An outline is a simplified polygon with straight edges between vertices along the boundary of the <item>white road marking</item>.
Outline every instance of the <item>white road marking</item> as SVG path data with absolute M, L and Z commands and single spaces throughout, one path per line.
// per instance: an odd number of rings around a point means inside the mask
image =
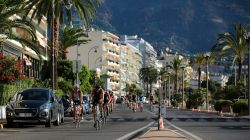
M 129 133 L 115 140 L 122 140 L 127 139 L 133 135 L 134 135 L 139 132 L 142 131 L 142 130 L 147 128 L 154 124 L 156 122 L 150 122 L 149 124 L 136 130 Z
M 166 121 L 168 125 L 170 125 L 174 128 L 188 135 L 196 140 L 203 140 L 203 139 L 185 130 L 180 128 L 175 125 L 171 123 L 167 120 L 164 121 Z
M 183 132 L 196 140 L 203 140 L 203 139 L 187 131 L 176 126 L 170 122 L 168 120 L 164 119 L 167 123 L 168 124 L 172 126 L 174 128 L 182 132 Z M 148 111 L 147 112 L 152 114 L 155 115 L 155 113 Z

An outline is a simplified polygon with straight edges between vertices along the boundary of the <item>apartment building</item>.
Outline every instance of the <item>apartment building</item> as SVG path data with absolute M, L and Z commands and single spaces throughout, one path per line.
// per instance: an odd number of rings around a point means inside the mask
M 156 64 L 155 63 L 157 59 L 157 53 L 151 44 L 146 41 L 142 38 L 140 38 L 136 35 L 132 36 L 124 35 L 122 35 L 120 39 L 123 42 L 128 43 L 136 47 L 137 48 L 138 48 L 142 55 L 142 67 L 151 66 L 156 67 Z
M 125 83 L 132 85 L 130 84 L 134 84 L 139 88 L 141 88 L 141 84 L 139 74 L 140 70 L 142 67 L 142 55 L 138 48 L 128 43 L 122 43 L 121 59 L 122 63 L 122 68 L 121 68 L 123 84 L 121 85 L 123 85 L 122 89 L 123 89 L 127 86 L 123 86 L 127 84 Z M 126 55 L 123 55 L 124 54 Z
M 24 46 L 20 43 L 17 41 L 10 39 L 6 38 L 2 40 L 1 49 L 4 55 L 10 55 L 19 60 L 23 60 L 23 70 L 25 75 L 29 77 L 39 78 L 40 76 L 39 71 L 41 66 L 41 62 L 39 57 L 37 53 L 28 46 Z M 47 53 L 47 19 L 44 17 L 39 25 L 38 24 L 37 20 L 32 20 L 31 22 L 34 26 L 36 29 L 36 34 L 38 41 L 38 42 L 37 46 L 40 52 L 42 60 L 48 60 Z M 14 32 L 26 38 L 26 39 L 30 39 L 30 36 L 25 32 L 21 29 L 16 28 L 12 31 Z M 15 15 L 11 18 L 15 19 L 20 17 L 18 15 Z M 29 17 L 32 15 L 28 15 L 28 19 L 29 21 Z M 5 35 L 1 35 L 2 38 Z
M 120 75 L 121 73 L 120 51 L 121 45 L 119 42 L 119 37 L 109 32 L 102 31 L 91 29 L 88 33 L 90 41 L 86 44 L 80 44 L 77 46 L 71 47 L 69 48 L 69 52 L 66 57 L 70 60 L 76 60 L 76 59 L 80 60 L 82 65 L 86 65 L 89 69 L 95 71 L 96 69 L 100 70 L 100 75 L 108 75 L 108 77 L 105 81 L 105 88 L 108 89 L 112 90 L 115 94 L 120 95 L 121 89 L 120 81 L 121 77 Z

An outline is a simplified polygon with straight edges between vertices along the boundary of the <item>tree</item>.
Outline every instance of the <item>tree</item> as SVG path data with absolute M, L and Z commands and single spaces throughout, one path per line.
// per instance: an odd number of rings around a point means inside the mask
M 150 89 L 150 93 L 152 93 L 152 90 L 153 84 L 157 82 L 158 78 L 158 74 L 157 69 L 153 68 L 150 70 L 149 77 L 149 81 Z
M 177 94 L 178 90 L 178 77 L 179 77 L 178 73 L 180 72 L 181 66 L 182 61 L 178 55 L 177 57 L 175 57 L 172 63 L 172 66 L 175 73 L 175 91 Z
M 31 19 L 36 18 L 40 24 L 44 16 L 47 18 L 47 22 L 49 26 L 50 32 L 51 54 L 53 49 L 58 50 L 59 46 L 59 31 L 60 23 L 62 23 L 64 18 L 64 14 L 65 12 L 69 23 L 71 23 L 72 19 L 72 11 L 71 6 L 72 6 L 82 20 L 85 27 L 88 27 L 89 25 L 90 20 L 93 19 L 96 11 L 96 6 L 98 6 L 101 4 L 101 0 L 70 0 L 72 1 L 66 0 L 23 0 L 22 5 L 23 8 L 27 9 L 27 11 L 25 15 L 31 14 Z M 57 72 L 55 72 L 55 82 L 56 84 L 56 80 Z M 57 65 L 55 62 L 55 69 L 57 69 Z M 54 16 L 56 18 L 53 18 L 53 14 Z M 56 59 L 58 57 L 55 57 L 55 61 Z
M 84 31 L 83 29 L 74 28 L 70 27 L 66 27 L 64 28 L 63 28 L 61 33 L 60 36 L 60 52 L 61 56 L 58 56 L 64 59 L 66 59 L 66 55 L 68 52 L 67 48 L 81 44 L 85 44 L 90 40 L 86 39 L 88 36 Z
M 3 40 L 2 38 L 7 38 L 15 40 L 19 42 L 24 46 L 26 45 L 33 49 L 38 55 L 39 53 L 37 46 L 37 38 L 35 32 L 35 27 L 28 21 L 24 18 L 24 19 L 15 18 L 14 15 L 15 15 L 21 16 L 25 11 L 25 9 L 20 8 L 20 2 L 23 0 L 0 0 L 0 34 L 1 32 L 0 39 L 0 45 Z M 22 36 L 20 33 L 16 32 L 13 31 L 18 30 L 19 30 L 27 34 L 27 37 Z
M 246 41 L 245 37 L 247 30 L 246 26 L 245 26 L 241 24 L 238 24 L 234 26 L 234 33 L 229 33 L 219 34 L 218 37 L 216 45 L 212 48 L 212 51 L 219 52 L 217 51 L 221 52 L 221 55 L 229 55 L 233 54 L 234 60 L 238 62 L 239 69 L 238 70 L 238 82 L 241 78 L 242 66 L 244 59 L 246 53 L 248 49 L 247 41 Z
M 200 53 L 196 54 L 196 55 L 194 63 L 196 63 L 198 68 L 197 67 L 198 75 L 198 89 L 202 88 L 201 87 L 201 72 L 202 66 L 205 62 L 204 54 L 203 53 Z
M 141 68 L 139 74 L 141 80 L 142 80 L 145 86 L 146 83 L 146 88 L 147 94 L 146 92 L 147 99 L 149 96 L 149 86 L 150 72 L 152 68 L 153 67 L 143 67 L 145 68 Z
M 83 65 L 80 73 L 79 74 L 79 78 L 81 82 L 81 85 L 82 91 L 86 91 L 87 92 L 91 91 L 91 86 L 89 80 L 91 75 L 89 70 L 88 69 L 85 65 Z

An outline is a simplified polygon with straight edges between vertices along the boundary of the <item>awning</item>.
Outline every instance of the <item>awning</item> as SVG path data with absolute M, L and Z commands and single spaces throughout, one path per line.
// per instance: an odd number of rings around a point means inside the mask
M 27 66 L 32 66 L 32 64 L 30 60 L 28 59 L 26 55 L 23 55 L 23 58 L 25 62 L 26 67 Z

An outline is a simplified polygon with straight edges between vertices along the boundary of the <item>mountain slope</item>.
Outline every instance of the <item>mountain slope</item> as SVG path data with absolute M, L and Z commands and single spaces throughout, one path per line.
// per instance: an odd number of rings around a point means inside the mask
M 120 34 L 132 35 L 136 34 L 148 41 L 153 45 L 158 52 L 167 46 L 175 50 L 180 50 L 193 53 L 204 51 L 209 51 L 211 47 L 215 43 L 217 34 L 232 30 L 232 25 L 235 23 L 243 23 L 245 24 L 250 23 L 250 1 L 246 0 L 173 0 L 105 0 L 104 4 L 98 10 L 96 19 L 94 22 L 95 25 L 105 30 Z

